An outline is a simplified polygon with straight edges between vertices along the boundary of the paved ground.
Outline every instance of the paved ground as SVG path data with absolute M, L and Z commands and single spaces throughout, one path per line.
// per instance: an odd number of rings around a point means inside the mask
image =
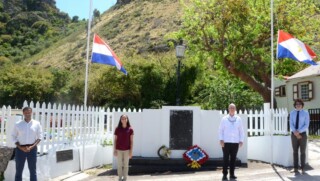
M 291 168 L 286 168 L 282 167 L 259 162 L 255 161 L 248 161 L 248 168 L 237 168 L 236 170 L 237 180 L 242 181 L 252 180 L 259 181 L 320 181 L 320 140 L 310 140 L 309 143 L 309 168 L 307 169 L 305 174 L 296 174 L 291 172 Z M 149 180 L 156 181 L 216 181 L 214 180 L 220 181 L 222 177 L 221 168 L 216 169 L 218 170 L 187 173 L 169 173 L 171 172 L 163 173 L 157 173 L 149 175 L 134 175 L 129 177 L 127 181 L 145 181 Z M 82 173 L 82 172 L 66 175 L 53 179 L 53 181 L 117 181 L 117 176 L 111 171 L 100 169 L 92 169 Z

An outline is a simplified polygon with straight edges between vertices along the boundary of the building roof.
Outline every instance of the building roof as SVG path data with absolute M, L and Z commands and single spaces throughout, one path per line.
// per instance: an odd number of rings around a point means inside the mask
M 316 76 L 320 75 L 320 62 L 316 62 L 319 64 L 317 65 L 312 65 L 297 73 L 289 77 L 288 78 L 287 80 L 299 78 L 312 76 Z

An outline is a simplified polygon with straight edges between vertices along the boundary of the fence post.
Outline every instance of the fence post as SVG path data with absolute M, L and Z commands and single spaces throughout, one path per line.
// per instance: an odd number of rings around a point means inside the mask
M 273 128 L 271 121 L 270 103 L 264 103 L 263 109 L 265 120 L 265 129 L 266 127 L 265 133 L 270 135 L 271 134 L 272 134 L 271 128 L 272 130 Z
M 4 130 L 5 126 L 6 113 L 5 115 L 6 111 L 6 107 L 4 106 L 3 105 L 2 109 L 0 116 L 1 121 L 0 122 L 0 142 L 3 143 L 4 143 L 4 135 L 5 129 Z
M 98 124 L 99 124 L 98 126 L 100 135 L 99 136 L 100 143 L 105 137 L 105 132 L 104 128 L 105 118 L 105 110 L 104 108 L 100 108 L 99 113 L 99 120 Z
M 288 112 L 286 108 L 282 108 L 281 114 L 281 118 L 283 123 L 284 129 L 283 127 L 284 131 L 284 134 L 288 134 L 288 118 L 287 120 L 288 116 Z
M 265 125 L 265 121 L 266 121 L 264 117 L 264 113 L 263 110 L 259 110 L 256 114 L 258 114 L 260 119 L 260 125 L 259 132 L 259 136 L 265 135 L 265 129 L 266 131 Z
M 249 136 L 252 136 L 253 134 L 253 111 L 251 110 L 249 110 L 248 121 L 249 119 L 248 128 Z

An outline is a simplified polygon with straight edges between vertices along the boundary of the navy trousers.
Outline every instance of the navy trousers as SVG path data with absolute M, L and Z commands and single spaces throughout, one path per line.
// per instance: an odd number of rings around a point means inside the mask
M 26 159 L 27 161 L 30 174 L 30 181 L 37 181 L 36 169 L 37 155 L 37 147 L 36 147 L 30 151 L 26 153 L 21 150 L 17 148 L 15 150 L 15 154 L 16 170 L 15 181 L 22 181 L 22 175 Z

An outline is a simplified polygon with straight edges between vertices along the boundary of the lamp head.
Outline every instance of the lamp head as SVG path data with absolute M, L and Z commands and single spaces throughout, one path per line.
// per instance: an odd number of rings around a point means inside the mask
M 176 57 L 179 58 L 183 58 L 184 56 L 185 50 L 185 46 L 183 45 L 177 45 L 176 48 Z

